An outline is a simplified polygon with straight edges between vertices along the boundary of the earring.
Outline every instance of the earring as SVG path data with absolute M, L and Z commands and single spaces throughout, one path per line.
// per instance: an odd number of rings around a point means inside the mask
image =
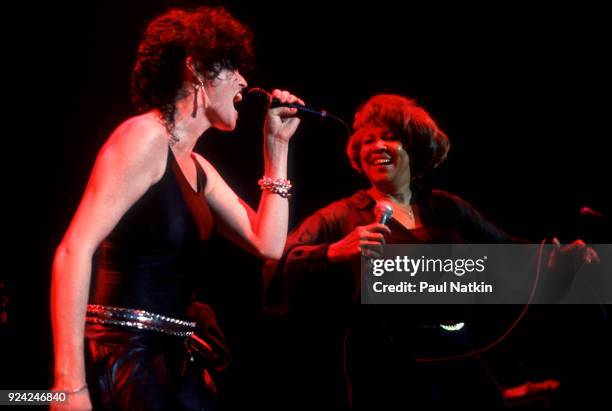
M 198 104 L 198 97 L 200 85 L 198 84 L 194 84 L 194 89 L 193 104 L 192 117 L 195 118 L 197 114 Z
M 199 84 L 195 84 L 193 85 L 194 89 L 193 108 L 192 113 L 192 117 L 195 118 L 197 114 L 198 104 L 198 96 L 200 88 L 204 88 L 204 83 L 200 80 L 198 78 Z

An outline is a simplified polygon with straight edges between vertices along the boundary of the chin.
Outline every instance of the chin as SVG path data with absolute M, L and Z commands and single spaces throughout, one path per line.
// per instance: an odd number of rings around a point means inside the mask
M 234 121 L 222 122 L 221 122 L 214 127 L 222 131 L 231 131 L 235 130 L 237 123 L 234 119 Z
M 392 180 L 392 176 L 386 173 L 385 174 L 381 173 L 372 173 L 368 175 L 367 174 L 368 179 L 373 183 L 379 183 L 384 184 L 388 183 Z
M 214 119 L 212 123 L 214 128 L 223 131 L 232 131 L 236 128 L 237 124 L 238 117 L 238 113 L 234 110 L 233 112 L 225 112 L 221 113 L 217 112 L 212 118 Z
M 234 130 L 236 128 L 238 119 L 238 115 L 237 114 L 228 122 L 229 130 L 230 131 Z

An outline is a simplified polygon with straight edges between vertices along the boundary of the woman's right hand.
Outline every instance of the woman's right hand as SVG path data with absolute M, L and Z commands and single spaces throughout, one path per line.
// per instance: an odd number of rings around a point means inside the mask
M 87 387 L 81 391 L 74 393 L 66 394 L 66 402 L 52 402 L 50 407 L 50 411 L 87 411 L 92 410 L 92 406 L 90 396 Z
M 330 245 L 327 252 L 328 261 L 332 263 L 348 261 L 358 258 L 362 255 L 369 258 L 375 258 L 379 257 L 382 251 L 382 246 L 385 242 L 384 234 L 391 234 L 390 230 L 386 225 L 378 223 L 373 223 L 365 226 L 358 226 L 350 233 L 345 237 L 339 241 Z
M 264 125 L 264 133 L 269 145 L 276 141 L 287 144 L 296 131 L 300 123 L 300 118 L 296 116 L 298 112 L 297 108 L 281 107 L 269 109 L 266 118 Z M 274 89 L 271 96 L 283 103 L 293 103 L 303 105 L 305 104 L 303 100 L 285 90 Z

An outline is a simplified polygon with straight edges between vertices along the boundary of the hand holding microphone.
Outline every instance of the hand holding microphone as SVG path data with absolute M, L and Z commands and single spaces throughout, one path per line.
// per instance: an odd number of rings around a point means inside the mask
M 303 100 L 292 94 L 287 91 L 283 91 L 275 89 L 270 96 L 264 90 L 258 89 L 250 89 L 247 95 L 251 94 L 253 90 L 259 90 L 279 103 L 276 108 L 269 106 L 264 126 L 264 133 L 269 143 L 280 142 L 283 144 L 287 144 L 299 126 L 300 120 L 296 115 L 298 111 L 296 107 L 304 104 Z M 260 91 L 255 92 L 260 94 Z
M 382 247 L 385 243 L 385 239 L 384 234 L 390 234 L 391 230 L 385 225 L 392 216 L 393 210 L 390 203 L 382 201 L 377 203 L 375 210 L 376 222 L 368 225 L 357 227 L 345 237 L 339 241 L 330 245 L 327 254 L 328 261 L 332 263 L 348 261 L 364 256 L 368 258 L 376 258 L 380 256 L 382 252 Z

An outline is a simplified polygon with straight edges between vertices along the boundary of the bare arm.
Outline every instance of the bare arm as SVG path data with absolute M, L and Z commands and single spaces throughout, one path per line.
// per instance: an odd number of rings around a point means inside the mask
M 56 251 L 53 265 L 51 299 L 51 310 L 55 355 L 55 389 L 73 390 L 85 385 L 84 346 L 84 330 L 85 314 L 90 285 L 92 256 L 100 243 L 110 232 L 125 213 L 146 191 L 161 176 L 166 147 L 165 140 L 156 136 L 153 127 L 140 117 L 127 121 L 116 130 L 99 153 L 79 207 L 62 241 Z
M 263 190 L 257 212 L 236 195 L 211 165 L 199 156 L 197 157 L 207 174 L 208 180 L 206 190 L 207 200 L 211 207 L 220 218 L 219 225 L 221 232 L 226 236 L 247 250 L 263 258 L 277 259 L 281 257 L 287 236 L 288 214 L 288 200 L 276 194 Z M 295 109 L 279 107 L 268 111 L 264 133 L 264 163 L 265 175 L 273 179 L 287 178 L 287 164 L 288 144 L 299 124 Z M 300 99 L 283 91 L 275 90 L 273 95 L 282 101 L 303 103 Z

